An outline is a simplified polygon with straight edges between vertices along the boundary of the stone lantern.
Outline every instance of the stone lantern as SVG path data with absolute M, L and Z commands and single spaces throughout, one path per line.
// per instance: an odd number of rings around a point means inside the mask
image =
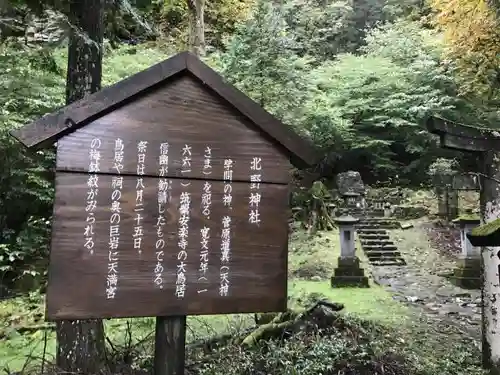
M 460 226 L 461 252 L 459 259 L 459 264 L 454 273 L 458 283 L 461 287 L 468 288 L 480 288 L 481 270 L 481 257 L 480 248 L 473 245 L 468 237 L 474 228 L 480 225 L 480 219 L 471 215 L 467 216 L 461 216 L 452 221 Z
M 340 236 L 340 247 L 341 251 L 337 267 L 334 271 L 334 275 L 331 279 L 331 287 L 348 286 L 369 287 L 368 278 L 364 275 L 364 271 L 360 266 L 360 262 L 355 253 L 355 224 L 359 222 L 359 219 L 349 216 L 342 216 L 335 219 L 335 221 L 339 228 Z
M 344 200 L 345 206 L 349 208 L 355 208 L 360 201 L 361 194 L 356 192 L 348 191 L 344 193 L 343 192 L 342 196 Z

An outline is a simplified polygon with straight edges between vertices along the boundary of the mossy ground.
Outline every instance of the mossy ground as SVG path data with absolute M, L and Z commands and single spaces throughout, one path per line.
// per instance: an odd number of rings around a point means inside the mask
M 472 375 L 482 373 L 479 367 L 480 352 L 474 344 L 462 337 L 449 326 L 427 321 L 424 315 L 394 300 L 389 292 L 370 281 L 370 288 L 330 288 L 329 281 L 339 255 L 338 231 L 323 232 L 311 237 L 301 231 L 294 231 L 290 243 L 290 274 L 295 276 L 289 280 L 290 307 L 306 306 L 314 300 L 323 298 L 344 304 L 342 327 L 343 333 L 338 329 L 305 337 L 296 337 L 284 343 L 274 341 L 265 344 L 266 351 L 243 352 L 235 347 L 225 347 L 220 353 L 207 359 L 196 358 L 199 374 L 251 374 L 251 368 L 263 367 L 268 371 L 284 374 L 342 374 L 337 366 L 375 366 L 376 361 L 387 361 L 386 366 L 393 366 L 394 372 L 387 370 L 387 374 L 462 374 Z M 47 359 L 52 359 L 55 351 L 54 331 L 41 329 L 43 324 L 43 296 L 34 294 L 28 297 L 10 300 L 0 304 L 1 337 L 0 348 L 0 369 L 21 370 L 29 357 L 40 358 L 44 352 Z M 142 343 L 141 365 L 146 367 L 151 361 L 154 318 L 137 319 L 106 320 L 106 331 L 116 350 L 127 345 Z M 238 315 L 194 317 L 188 317 L 188 342 L 224 333 L 237 333 L 254 324 L 252 314 Z M 362 263 L 367 266 L 362 251 L 357 251 Z M 127 343 L 128 332 L 132 332 L 132 343 Z M 370 374 L 383 374 L 374 367 Z M 21 332 L 30 327 L 34 330 Z M 192 362 L 195 358 L 187 359 Z

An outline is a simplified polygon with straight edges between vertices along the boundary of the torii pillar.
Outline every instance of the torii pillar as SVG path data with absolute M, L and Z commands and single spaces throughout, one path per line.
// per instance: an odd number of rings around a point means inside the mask
M 480 193 L 481 223 L 488 223 L 500 217 L 500 157 L 500 133 L 492 129 L 479 128 L 456 123 L 437 117 L 431 117 L 427 122 L 427 129 L 432 133 L 440 136 L 441 147 L 467 152 L 476 153 L 483 166 L 480 178 Z M 499 272 L 500 258 L 496 255 L 500 251 L 500 247 L 482 247 L 481 252 L 482 281 L 481 279 L 482 301 L 482 357 L 483 367 L 493 370 L 495 374 L 500 373 L 500 291 Z

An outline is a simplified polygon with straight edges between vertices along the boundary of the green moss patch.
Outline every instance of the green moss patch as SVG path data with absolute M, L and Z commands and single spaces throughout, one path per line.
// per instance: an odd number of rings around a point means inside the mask
M 455 219 L 452 221 L 455 223 L 457 223 L 461 221 L 480 221 L 480 217 L 479 216 L 475 214 L 470 213 L 468 214 L 463 214 L 459 216 Z
M 474 236 L 488 236 L 496 232 L 496 231 L 500 229 L 500 218 L 485 224 L 477 227 L 472 230 L 471 233 Z

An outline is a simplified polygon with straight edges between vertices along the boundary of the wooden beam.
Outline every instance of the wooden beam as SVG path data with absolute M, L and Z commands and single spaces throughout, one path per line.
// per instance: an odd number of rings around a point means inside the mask
M 483 152 L 488 150 L 490 142 L 487 140 L 482 140 L 470 138 L 463 137 L 450 134 L 442 134 L 440 138 L 441 147 L 460 151 L 475 152 Z
M 484 152 L 490 150 L 500 150 L 500 132 L 493 129 L 474 127 L 449 121 L 439 117 L 432 117 L 427 120 L 426 126 L 430 133 L 440 136 L 441 147 L 462 151 L 475 152 Z

